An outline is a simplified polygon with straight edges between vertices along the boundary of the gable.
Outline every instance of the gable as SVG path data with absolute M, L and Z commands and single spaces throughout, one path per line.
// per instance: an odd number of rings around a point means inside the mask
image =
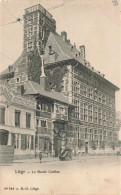
M 0 101 L 6 103 L 8 100 L 5 96 L 4 94 L 0 94 Z

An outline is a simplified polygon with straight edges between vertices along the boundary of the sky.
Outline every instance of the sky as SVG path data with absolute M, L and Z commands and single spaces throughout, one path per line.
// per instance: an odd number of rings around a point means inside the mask
M 85 45 L 86 49 L 86 58 L 94 68 L 104 74 L 106 79 L 113 83 L 121 89 L 121 76 L 120 53 L 120 26 L 119 5 L 115 6 L 113 5 L 112 0 L 3 0 L 0 4 L 0 43 L 0 72 L 2 71 L 14 62 L 20 55 L 23 49 L 23 19 L 24 9 L 28 7 L 32 6 L 36 4 L 40 4 L 49 11 L 53 16 L 56 21 L 57 31 L 59 34 L 63 31 L 66 31 L 68 35 L 68 39 L 70 39 L 72 44 L 75 43 L 77 48 L 81 45 Z M 121 93 L 120 91 L 116 93 L 116 111 L 121 111 Z M 14 23 L 18 17 L 22 19 L 21 23 L 18 22 Z

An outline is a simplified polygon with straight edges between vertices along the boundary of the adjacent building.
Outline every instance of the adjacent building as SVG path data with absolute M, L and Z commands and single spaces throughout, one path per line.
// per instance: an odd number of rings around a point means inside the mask
M 13 145 L 15 149 L 14 152 L 14 157 L 15 159 L 22 158 L 32 158 L 34 157 L 35 149 L 35 130 L 36 132 L 35 125 L 35 110 L 36 104 L 35 100 L 31 97 L 32 98 L 27 98 L 18 94 L 18 93 L 13 92 L 9 85 L 4 82 L 2 82 L 0 88 L 0 145 Z
M 115 92 L 119 90 L 119 88 L 105 78 L 105 75 L 95 70 L 86 59 L 85 45 L 81 45 L 78 50 L 75 45 L 71 44 L 66 32 L 64 31 L 59 35 L 56 31 L 56 23 L 51 14 L 40 5 L 35 5 L 25 10 L 24 21 L 24 46 L 22 54 L 13 65 L 9 66 L 6 70 L 1 73 L 1 80 L 8 82 L 14 91 L 18 93 L 20 89 L 25 89 L 21 92 L 21 96 L 34 98 L 36 102 L 36 115 L 35 119 L 36 125 L 36 132 L 35 145 L 36 151 L 42 150 L 45 155 L 59 156 L 62 150 L 67 146 L 71 147 L 76 154 L 77 151 L 82 152 L 89 153 L 95 150 L 99 152 L 103 150 L 115 150 L 118 143 L 118 129 L 116 128 L 115 107 Z

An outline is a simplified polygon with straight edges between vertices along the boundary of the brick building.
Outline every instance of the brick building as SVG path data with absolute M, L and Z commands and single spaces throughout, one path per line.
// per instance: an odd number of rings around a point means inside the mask
M 34 96 L 37 102 L 36 123 L 37 126 L 36 147 L 50 154 L 58 156 L 62 147 L 63 143 L 62 139 L 65 140 L 64 147 L 67 145 L 71 147 L 75 150 L 84 151 L 87 153 L 96 150 L 113 150 L 116 148 L 118 140 L 118 131 L 116 127 L 115 114 L 115 92 L 120 89 L 112 83 L 105 79 L 106 76 L 95 70 L 86 59 L 85 45 L 81 45 L 78 50 L 75 45 L 71 44 L 67 37 L 67 33 L 63 31 L 60 36 L 56 31 L 56 23 L 51 14 L 40 5 L 36 5 L 26 9 L 24 17 L 24 44 L 23 53 L 13 65 L 1 73 L 1 79 L 7 81 L 16 92 L 18 86 L 23 86 L 26 88 L 24 95 Z M 54 134 L 55 138 L 57 130 L 57 139 L 49 138 Z M 48 130 L 49 128 L 53 133 L 49 136 Z M 43 70 L 45 74 L 43 78 L 39 76 L 43 75 Z M 46 123 L 48 123 L 48 128 L 46 129 Z M 49 104 L 51 114 L 49 114 Z M 43 101 L 43 98 L 46 103 L 47 107 Z M 43 68 L 43 60 L 44 62 L 44 71 Z M 46 121 L 48 122 L 41 122 Z

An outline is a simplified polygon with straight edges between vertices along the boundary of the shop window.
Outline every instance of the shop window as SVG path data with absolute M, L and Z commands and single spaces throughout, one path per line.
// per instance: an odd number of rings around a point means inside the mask
M 5 108 L 0 107 L 0 124 L 5 124 Z
M 16 134 L 15 139 L 16 139 L 15 143 L 16 141 L 16 148 L 19 148 L 19 134 Z
M 16 149 L 15 137 L 15 134 L 13 132 L 11 136 L 12 142 L 11 140 L 13 147 L 14 145 Z

